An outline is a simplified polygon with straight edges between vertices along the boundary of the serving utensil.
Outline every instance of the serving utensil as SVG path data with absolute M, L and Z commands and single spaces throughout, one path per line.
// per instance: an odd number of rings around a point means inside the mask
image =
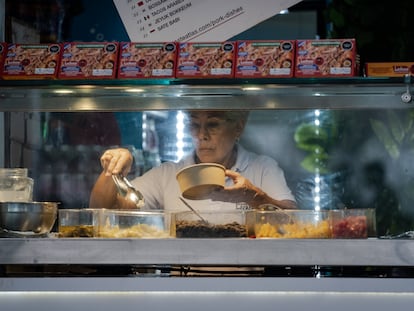
M 276 205 L 272 204 L 263 204 L 258 207 L 258 210 L 267 211 L 276 211 L 282 216 L 280 220 L 282 223 L 289 224 L 294 224 L 295 222 L 292 216 L 287 212 L 283 209 Z M 280 226 L 278 226 L 277 230 L 280 234 L 284 234 L 286 233 L 284 229 Z
M 112 178 L 116 186 L 118 192 L 121 196 L 130 201 L 134 203 L 138 209 L 144 207 L 145 202 L 142 193 L 132 186 L 128 179 L 120 174 L 113 174 Z
M 272 204 L 263 204 L 258 207 L 258 210 L 267 211 L 277 211 L 279 212 L 286 217 L 285 219 L 287 220 L 286 223 L 294 224 L 294 221 L 291 215 L 285 210 L 276 205 Z
M 180 199 L 186 206 L 187 207 L 198 217 L 199 217 L 202 222 L 207 225 L 209 224 L 207 220 L 198 213 L 186 200 L 183 199 L 185 198 L 179 197 Z

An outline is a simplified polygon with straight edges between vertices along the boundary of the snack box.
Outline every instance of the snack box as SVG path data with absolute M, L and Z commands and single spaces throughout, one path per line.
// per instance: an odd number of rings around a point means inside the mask
M 118 42 L 69 42 L 63 44 L 61 60 L 58 73 L 58 78 L 63 79 L 111 79 L 116 77 L 116 69 L 118 57 Z
M 12 43 L 8 44 L 1 75 L 3 79 L 55 79 L 57 76 L 61 51 L 61 45 L 56 43 L 46 44 L 17 44 Z
M 7 50 L 7 43 L 5 42 L 0 42 L 0 78 L 2 78 L 2 73 L 4 62 L 6 56 Z
M 127 42 L 121 42 L 120 46 L 117 78 L 174 78 L 175 76 L 176 61 L 177 55 L 177 44 L 172 42 L 168 43 L 149 43 Z
M 178 44 L 177 68 L 175 73 L 176 78 L 233 78 L 234 76 L 236 46 L 236 42 L 213 42 L 195 43 L 187 42 Z
M 406 75 L 414 75 L 414 62 L 380 62 L 376 63 L 365 63 L 365 75 L 369 77 L 402 77 Z
M 358 75 L 359 65 L 359 59 L 356 50 L 356 43 L 355 39 L 325 39 L 321 40 L 296 40 L 296 51 L 295 68 L 294 77 L 350 77 Z
M 284 78 L 293 77 L 294 70 L 295 50 L 295 41 L 291 40 L 282 41 L 280 40 L 275 40 L 273 41 L 237 41 L 237 48 L 235 74 L 235 78 Z
M 329 211 L 299 210 L 256 210 L 248 213 L 248 216 L 246 221 L 248 228 L 248 233 L 250 237 L 261 238 L 275 238 L 298 239 L 308 239 L 306 238 L 320 239 L 331 238 L 331 216 Z

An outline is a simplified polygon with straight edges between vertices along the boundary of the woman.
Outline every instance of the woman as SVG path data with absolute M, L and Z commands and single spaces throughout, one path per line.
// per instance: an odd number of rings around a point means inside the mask
M 286 183 L 283 172 L 275 160 L 269 157 L 255 154 L 244 149 L 238 142 L 244 130 L 248 116 L 248 112 L 242 111 L 190 111 L 188 115 L 188 125 L 195 148 L 194 153 L 177 163 L 168 162 L 152 169 L 143 175 L 132 180 L 132 184 L 142 193 L 145 199 L 145 207 L 149 209 L 163 209 L 167 211 L 188 210 L 180 199 L 180 193 L 178 184 L 176 180 L 176 173 L 184 167 L 197 163 L 212 162 L 221 164 L 226 167 L 226 185 L 224 189 L 213 193 L 208 200 L 195 200 L 190 203 L 199 209 L 236 209 L 242 201 L 255 209 L 262 204 L 272 204 L 285 209 L 296 208 L 296 204 L 293 196 Z M 120 173 L 125 176 L 129 173 L 133 160 L 132 156 L 127 149 L 118 148 L 108 150 L 101 156 L 102 171 L 91 193 L 89 208 L 134 208 L 123 198 L 118 196 L 111 175 Z

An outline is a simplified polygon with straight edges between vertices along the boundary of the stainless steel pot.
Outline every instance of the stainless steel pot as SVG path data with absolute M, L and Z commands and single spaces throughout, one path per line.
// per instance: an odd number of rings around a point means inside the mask
M 50 232 L 56 220 L 58 211 L 58 203 L 52 202 L 0 202 L 0 231 L 3 236 L 17 236 L 21 235 L 25 236 L 30 235 L 43 235 Z

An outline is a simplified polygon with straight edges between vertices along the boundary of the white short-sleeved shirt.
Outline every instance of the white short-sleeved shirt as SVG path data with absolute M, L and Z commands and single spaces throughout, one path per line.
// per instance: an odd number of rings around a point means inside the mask
M 179 198 L 181 194 L 178 183 L 176 179 L 176 173 L 184 167 L 195 164 L 193 153 L 177 163 L 171 162 L 166 162 L 150 170 L 143 175 L 132 180 L 131 183 L 143 194 L 145 201 L 145 209 L 163 209 L 166 211 L 187 211 L 188 209 Z M 268 156 L 262 155 L 258 155 L 243 148 L 242 146 L 238 145 L 237 161 L 231 170 L 238 172 L 249 180 L 253 184 L 261 189 L 274 199 L 281 200 L 295 200 L 287 184 L 282 170 L 274 159 Z M 232 203 L 206 200 L 186 200 L 195 208 L 199 210 L 236 210 L 236 204 Z M 230 178 L 226 178 L 226 186 L 230 186 L 233 182 Z

